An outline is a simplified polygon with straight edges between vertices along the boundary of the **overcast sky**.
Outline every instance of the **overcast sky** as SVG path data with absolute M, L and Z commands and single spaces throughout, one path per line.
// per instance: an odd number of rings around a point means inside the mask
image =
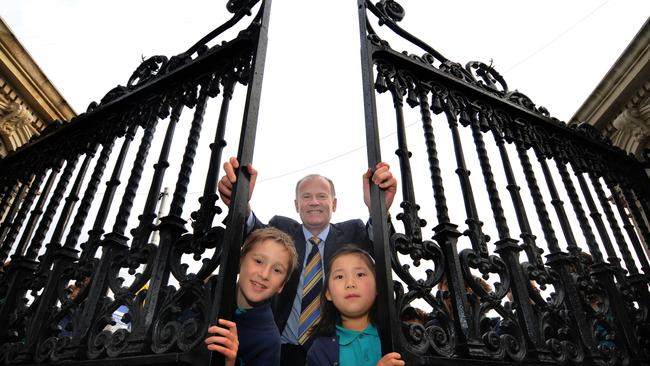
M 329 176 L 338 184 L 339 208 L 334 220 L 367 216 L 361 198 L 361 175 L 367 165 L 364 131 L 356 1 L 297 1 L 275 0 L 271 15 L 268 50 L 254 163 L 261 172 L 252 206 L 264 220 L 276 212 L 295 216 L 292 199 L 295 180 L 315 171 Z M 462 64 L 474 60 L 492 63 L 507 81 L 509 87 L 527 94 L 536 104 L 545 106 L 553 116 L 567 122 L 608 70 L 650 14 L 650 0 L 621 1 L 567 0 L 529 1 L 463 1 L 401 0 L 407 14 L 401 25 L 450 59 Z M 79 114 L 92 101 L 97 101 L 116 84 L 124 84 L 142 59 L 158 54 L 170 56 L 181 52 L 228 18 L 224 1 L 190 0 L 114 0 L 110 1 L 52 0 L 0 0 L 0 14 L 52 82 Z M 402 46 L 385 28 L 382 33 L 395 49 L 401 50 Z M 389 150 L 382 158 L 396 167 L 397 158 Z M 225 155 L 234 154 L 236 143 L 231 142 Z

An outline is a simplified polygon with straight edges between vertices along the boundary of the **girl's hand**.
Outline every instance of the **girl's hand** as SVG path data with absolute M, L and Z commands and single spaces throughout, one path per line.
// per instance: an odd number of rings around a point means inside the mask
M 405 361 L 401 360 L 401 356 L 398 352 L 393 352 L 385 355 L 378 361 L 377 366 L 390 366 L 388 365 L 398 366 L 405 365 Z
M 223 319 L 219 319 L 218 322 L 221 326 L 212 326 L 208 328 L 208 333 L 216 334 L 205 339 L 208 350 L 216 351 L 224 355 L 226 361 L 226 365 L 234 365 L 236 358 L 239 344 L 236 325 L 234 322 Z

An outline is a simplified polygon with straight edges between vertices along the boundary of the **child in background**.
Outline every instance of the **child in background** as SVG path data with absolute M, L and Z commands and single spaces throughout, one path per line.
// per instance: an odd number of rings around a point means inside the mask
M 382 357 L 380 340 L 375 325 L 377 316 L 375 301 L 377 297 L 374 261 L 368 253 L 356 246 L 348 245 L 338 250 L 332 257 L 326 271 L 325 280 L 321 297 L 321 320 L 315 331 L 317 336 L 307 354 L 307 366 L 337 365 L 344 366 L 366 366 L 405 365 L 399 353 L 393 352 Z
M 219 326 L 211 326 L 207 331 L 214 334 L 205 340 L 208 349 L 222 353 L 225 357 L 227 366 L 239 365 L 254 366 L 268 365 L 273 366 L 280 366 L 280 335 L 271 310 L 270 298 L 281 291 L 289 276 L 297 265 L 297 253 L 292 239 L 281 231 L 270 227 L 257 230 L 249 235 L 241 249 L 240 266 L 236 298 L 237 308 L 234 321 L 218 319 Z

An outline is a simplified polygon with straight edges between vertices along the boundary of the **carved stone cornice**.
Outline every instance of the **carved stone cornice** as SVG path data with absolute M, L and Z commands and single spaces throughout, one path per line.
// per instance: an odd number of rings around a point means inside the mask
M 40 132 L 35 126 L 38 126 L 36 117 L 31 114 L 27 107 L 15 101 L 11 101 L 7 96 L 0 93 L 0 133 L 7 151 L 12 151 L 28 141 L 34 135 Z
M 629 102 L 624 111 L 613 120 L 612 125 L 613 128 L 608 135 L 613 143 L 625 150 L 638 156 L 642 153 L 642 149 L 648 146 L 650 138 L 650 96 L 646 93 L 644 98 Z M 646 85 L 650 91 L 650 81 Z
M 650 92 L 650 18 L 644 24 L 636 35 L 602 80 L 571 119 L 570 124 L 585 122 L 589 123 L 608 137 L 619 147 L 641 158 L 643 149 L 650 148 L 650 136 L 648 132 L 650 128 Z
M 52 84 L 14 35 L 4 21 L 0 17 L 0 158 L 27 142 L 33 135 L 37 134 L 55 120 L 69 121 L 76 114 Z

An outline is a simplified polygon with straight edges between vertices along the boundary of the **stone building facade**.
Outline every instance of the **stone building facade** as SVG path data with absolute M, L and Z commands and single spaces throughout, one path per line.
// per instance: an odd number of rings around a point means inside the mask
M 47 126 L 55 121 L 68 121 L 77 114 L 72 109 L 17 39 L 5 22 L 0 17 L 0 159 L 26 143 L 34 136 L 40 134 Z
M 588 98 L 571 119 L 570 123 L 586 122 L 590 124 L 611 140 L 613 144 L 634 155 L 641 161 L 650 161 L 648 151 L 650 147 L 650 19 L 648 19 Z
M 577 111 L 570 121 L 571 125 L 585 121 L 595 127 L 615 145 L 633 155 L 638 159 L 646 163 L 646 172 L 650 177 L 650 17 L 645 23 L 588 98 Z M 647 244 L 643 246 L 650 257 L 650 248 Z M 650 224 L 650 219 L 645 217 L 646 222 Z M 638 236 L 644 241 L 643 234 Z

